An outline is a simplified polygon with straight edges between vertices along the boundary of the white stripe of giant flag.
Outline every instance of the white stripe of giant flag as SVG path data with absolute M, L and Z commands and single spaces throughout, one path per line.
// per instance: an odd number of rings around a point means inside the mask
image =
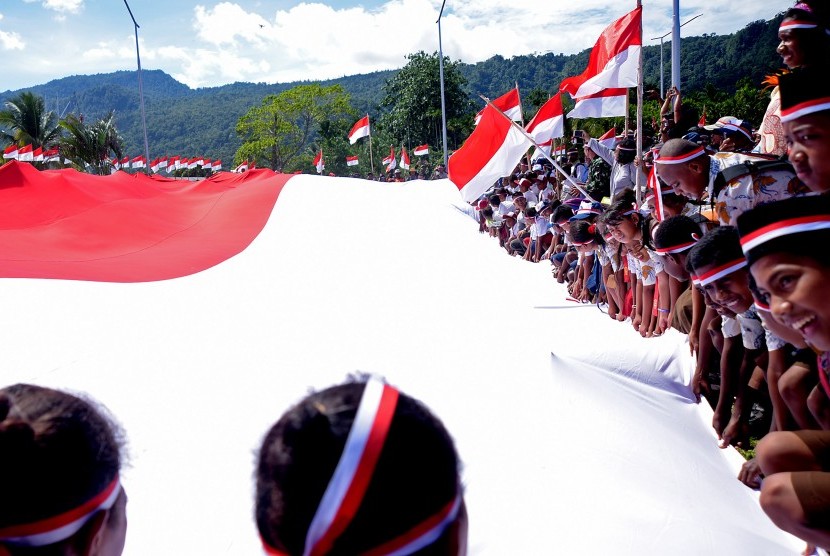
M 464 143 L 449 159 L 448 164 L 449 178 L 461 191 L 462 198 L 468 202 L 472 202 L 491 187 L 497 179 L 510 174 L 533 142 L 525 136 L 520 127 L 515 126 L 492 106 L 488 105 L 484 110 L 478 125 Z

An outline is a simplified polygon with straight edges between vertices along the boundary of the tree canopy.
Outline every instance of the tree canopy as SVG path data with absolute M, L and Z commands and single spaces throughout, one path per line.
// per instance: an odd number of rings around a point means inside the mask
M 255 160 L 259 166 L 266 166 L 279 171 L 290 171 L 302 164 L 302 155 L 308 155 L 311 146 L 319 131 L 321 123 L 351 119 L 354 113 L 349 102 L 349 96 L 340 85 L 325 86 L 315 83 L 292 88 L 275 95 L 267 95 L 260 105 L 250 109 L 237 123 L 236 130 L 243 143 L 235 154 L 235 164 L 247 160 Z

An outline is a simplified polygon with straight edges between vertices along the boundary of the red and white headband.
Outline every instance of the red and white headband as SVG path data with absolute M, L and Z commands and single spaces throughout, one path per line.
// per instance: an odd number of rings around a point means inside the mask
M 685 154 L 676 156 L 657 156 L 654 161 L 656 164 L 681 164 L 694 159 L 701 155 L 706 154 L 704 147 L 700 146 Z
M 746 255 L 753 249 L 767 242 L 780 237 L 797 233 L 810 232 L 825 229 L 830 229 L 830 215 L 825 214 L 823 215 L 813 215 L 788 219 L 772 223 L 756 230 L 741 237 L 741 246 Z
M 691 249 L 695 245 L 699 239 L 696 234 L 692 234 L 692 241 L 669 247 L 659 248 L 655 248 L 654 251 L 659 254 L 673 254 L 677 253 L 684 252 Z
M 781 108 L 781 122 L 785 123 L 812 113 L 828 110 L 830 110 L 830 97 L 824 97 L 813 99 L 800 103 L 794 105 L 785 109 Z
M 372 377 L 366 384 L 342 454 L 308 529 L 305 542 L 304 556 L 320 556 L 330 552 L 337 538 L 345 531 L 359 509 L 386 440 L 396 408 L 399 395 L 399 391 Z M 437 513 L 407 532 L 375 549 L 371 550 L 366 554 L 407 555 L 433 543 L 456 518 L 461 501 L 460 492 L 452 501 Z M 263 541 L 264 550 L 268 555 L 281 556 L 285 553 L 270 546 Z
M 809 29 L 816 28 L 818 25 L 814 22 L 809 21 L 805 20 L 798 20 L 793 19 L 784 21 L 779 25 L 779 32 L 783 30 L 800 29 Z
M 99 512 L 109 510 L 113 506 L 121 491 L 119 478 L 117 475 L 102 492 L 80 506 L 56 516 L 30 523 L 10 526 L 0 529 L 0 543 L 30 547 L 38 547 L 53 544 L 67 539 L 76 533 L 95 515 Z
M 693 277 L 698 281 L 694 284 L 704 287 L 738 270 L 747 266 L 747 261 L 742 258 L 725 264 L 715 268 L 706 273 Z

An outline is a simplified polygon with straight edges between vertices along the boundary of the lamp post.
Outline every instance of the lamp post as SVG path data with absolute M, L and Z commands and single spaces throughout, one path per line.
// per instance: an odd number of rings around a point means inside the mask
M 439 69 L 440 89 L 441 101 L 442 123 L 443 160 L 445 169 L 448 168 L 447 129 L 444 83 L 443 50 L 442 48 L 441 19 L 446 0 L 443 0 L 437 21 L 439 38 Z
M 650 40 L 660 40 L 660 86 L 661 98 L 665 98 L 664 78 L 664 74 L 663 51 L 664 53 L 663 42 L 664 38 L 673 33 L 674 29 L 666 33 L 659 37 L 655 37 Z M 692 21 L 697 18 L 704 14 L 698 14 L 685 22 L 678 27 L 684 26 Z
M 138 76 L 141 118 L 142 118 L 144 144 L 145 158 L 145 173 L 149 172 L 150 159 L 149 156 L 149 150 L 143 92 L 142 75 L 140 60 L 138 33 L 139 26 L 134 17 L 128 3 L 124 0 L 125 5 L 134 24 L 136 48 Z

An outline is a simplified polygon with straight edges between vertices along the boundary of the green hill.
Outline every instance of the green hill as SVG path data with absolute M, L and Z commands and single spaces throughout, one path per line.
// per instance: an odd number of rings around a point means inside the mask
M 217 87 L 192 89 L 159 70 L 144 70 L 142 74 L 149 144 L 151 157 L 167 155 L 204 156 L 212 159 L 221 158 L 228 168 L 240 143 L 235 132 L 236 121 L 251 107 L 259 104 L 265 95 L 278 93 L 303 82 L 276 84 L 254 83 L 235 83 Z M 757 21 L 730 35 L 706 35 L 682 39 L 681 72 L 682 90 L 686 94 L 712 87 L 731 93 L 740 79 L 746 78 L 759 86 L 764 76 L 780 66 L 780 59 L 775 50 L 780 15 L 772 21 Z M 114 108 L 117 126 L 125 140 L 126 152 L 135 155 L 144 150 L 139 106 L 137 72 L 121 71 L 115 73 L 66 77 L 27 89 L 44 97 L 48 106 L 59 114 L 75 113 L 90 118 L 100 118 Z M 479 94 L 491 97 L 498 96 L 518 83 L 523 94 L 535 90 L 554 92 L 563 78 L 580 73 L 587 63 L 590 49 L 575 55 L 551 54 L 517 56 L 509 59 L 499 56 L 474 64 L 462 64 L 462 72 L 468 81 L 470 98 L 477 99 Z M 384 84 L 397 70 L 389 70 L 323 81 L 323 85 L 340 84 L 349 92 L 357 112 L 377 115 Z M 643 50 L 645 88 L 657 88 L 659 83 L 659 46 L 646 46 Z M 665 79 L 669 81 L 670 41 L 664 45 Z M 1 102 L 21 91 L 0 92 Z

